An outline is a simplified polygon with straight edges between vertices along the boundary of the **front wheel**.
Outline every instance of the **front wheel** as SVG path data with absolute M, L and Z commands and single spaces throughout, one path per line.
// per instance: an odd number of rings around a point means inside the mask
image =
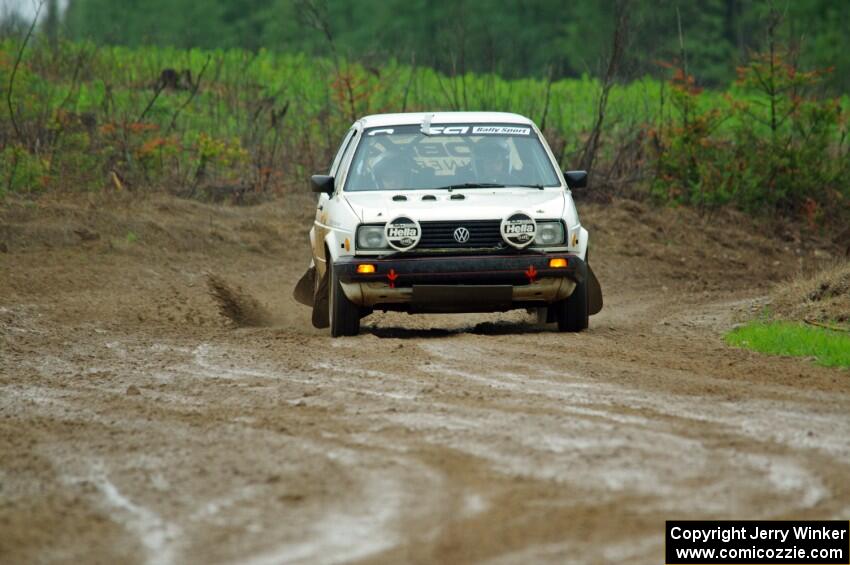
M 329 266 L 329 290 L 328 310 L 331 333 L 333 337 L 358 335 L 360 328 L 360 311 L 359 307 L 350 301 L 345 294 L 338 279 L 335 266 L 331 263 Z

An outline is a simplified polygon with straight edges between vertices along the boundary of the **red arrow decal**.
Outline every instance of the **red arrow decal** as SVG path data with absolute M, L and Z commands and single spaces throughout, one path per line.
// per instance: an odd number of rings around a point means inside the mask
M 538 274 L 536 269 L 532 264 L 525 272 L 526 276 L 528 277 L 530 282 L 532 283 L 534 282 L 537 275 Z
M 389 279 L 389 284 L 390 288 L 395 288 L 395 281 L 398 277 L 398 274 L 393 270 L 395 269 L 390 269 L 389 273 L 387 275 L 388 281 Z

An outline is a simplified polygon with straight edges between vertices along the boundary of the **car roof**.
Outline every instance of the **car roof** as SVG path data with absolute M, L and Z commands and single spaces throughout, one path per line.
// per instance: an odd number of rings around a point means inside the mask
M 421 124 L 427 117 L 431 116 L 431 123 L 436 124 L 463 123 L 501 123 L 533 125 L 531 120 L 518 114 L 501 112 L 417 112 L 413 113 L 394 113 L 370 115 L 363 117 L 359 121 L 364 128 L 407 125 Z

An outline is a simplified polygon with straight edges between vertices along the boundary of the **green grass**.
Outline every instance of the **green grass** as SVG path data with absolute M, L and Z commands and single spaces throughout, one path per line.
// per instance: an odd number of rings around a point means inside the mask
M 806 357 L 815 357 L 819 365 L 831 367 L 850 367 L 850 335 L 838 332 L 805 325 L 782 322 L 754 322 L 735 330 L 726 335 L 726 342 L 731 345 L 769 354 Z

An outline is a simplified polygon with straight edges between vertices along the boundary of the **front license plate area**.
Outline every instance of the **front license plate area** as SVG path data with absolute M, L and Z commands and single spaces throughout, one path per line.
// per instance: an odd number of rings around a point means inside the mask
M 411 305 L 413 310 L 437 312 L 451 312 L 464 311 L 468 312 L 501 310 L 510 308 L 513 291 L 512 286 L 506 285 L 413 285 L 412 290 Z

